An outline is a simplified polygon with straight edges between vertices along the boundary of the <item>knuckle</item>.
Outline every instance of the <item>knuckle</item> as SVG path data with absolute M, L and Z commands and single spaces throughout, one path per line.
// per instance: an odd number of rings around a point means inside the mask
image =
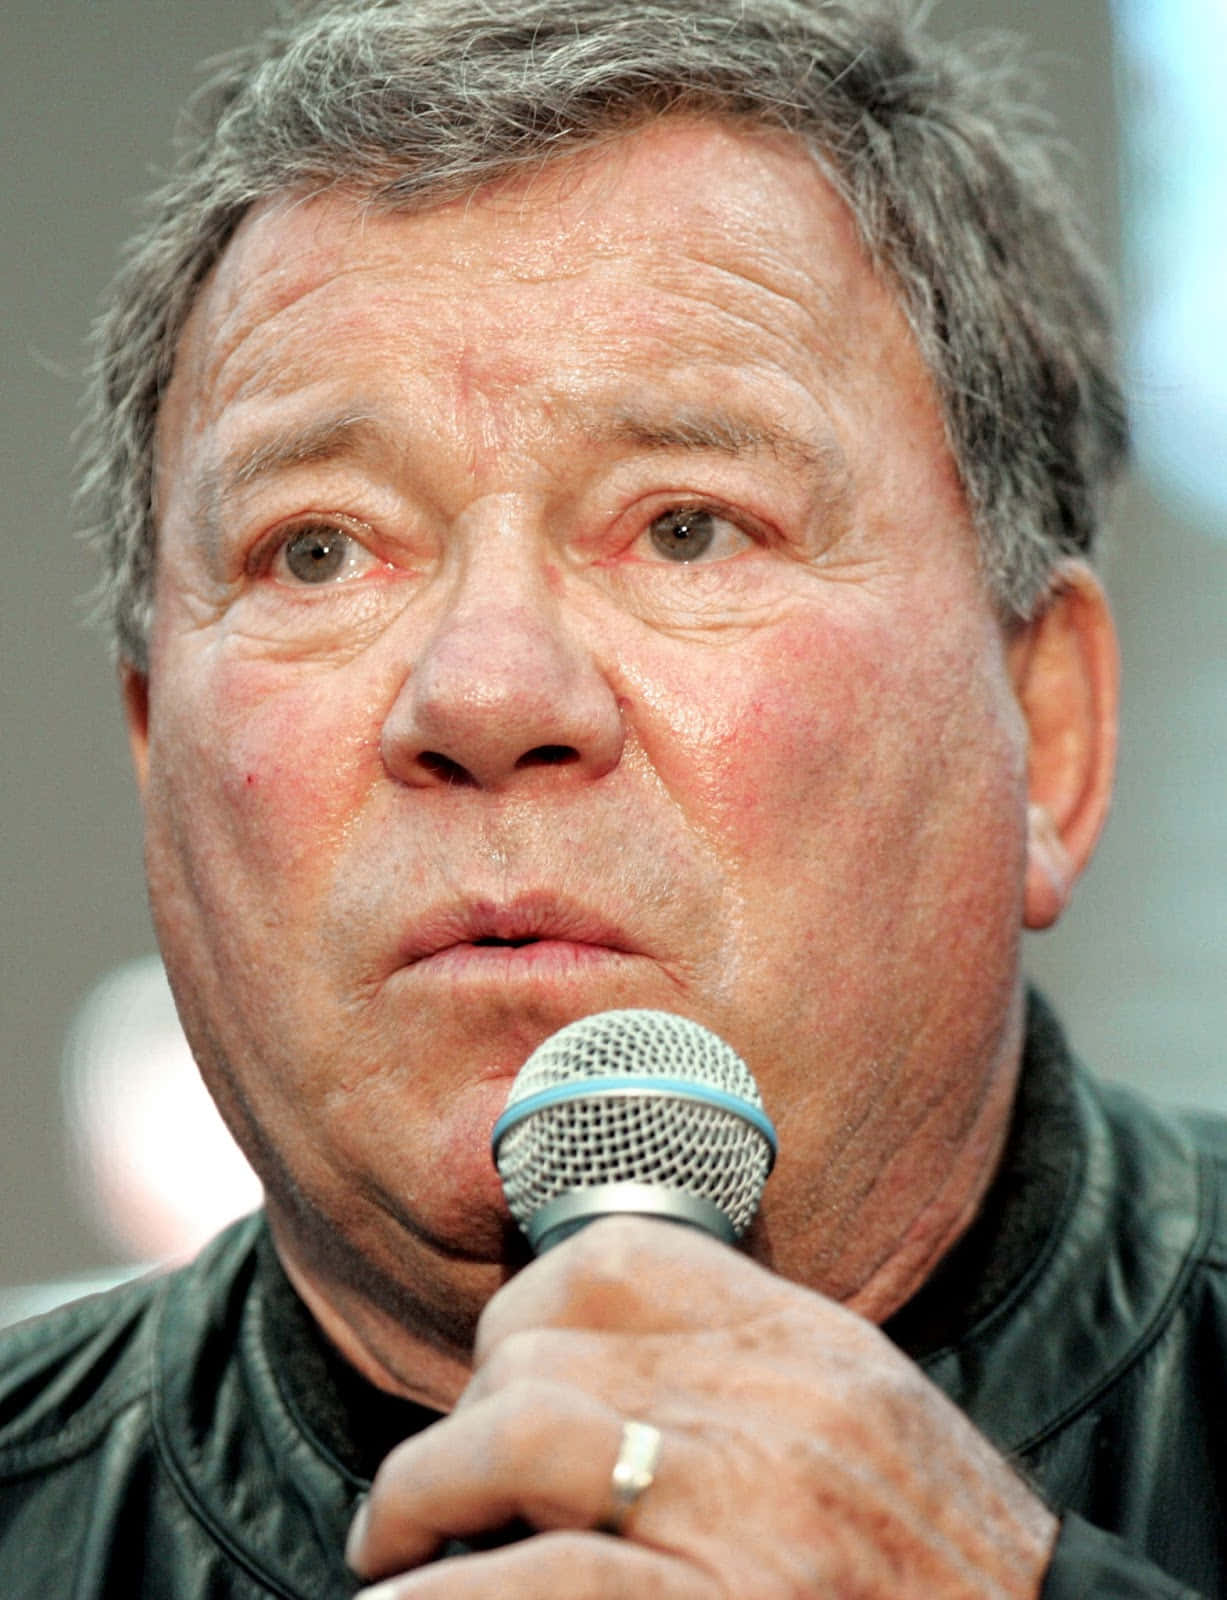
M 556 1431 L 565 1421 L 563 1400 L 557 1385 L 543 1377 L 521 1376 L 513 1379 L 499 1393 L 496 1411 L 499 1427 L 508 1434 L 517 1433 L 531 1444 L 536 1443 L 540 1437 Z
M 531 1378 L 542 1370 L 541 1348 L 543 1341 L 541 1333 L 535 1330 L 525 1330 L 508 1336 L 483 1354 L 480 1366 L 470 1387 L 488 1393 L 503 1390 L 523 1379 Z
M 559 1261 L 559 1292 L 569 1320 L 600 1326 L 624 1311 L 628 1303 L 652 1299 L 663 1233 L 669 1232 L 658 1224 L 638 1218 L 607 1218 L 585 1229 L 567 1243 L 565 1258 Z
M 580 1284 L 622 1274 L 627 1267 L 651 1257 L 653 1236 L 661 1231 L 639 1219 L 628 1217 L 606 1217 L 581 1230 L 567 1244 L 564 1255 L 559 1255 L 565 1281 Z

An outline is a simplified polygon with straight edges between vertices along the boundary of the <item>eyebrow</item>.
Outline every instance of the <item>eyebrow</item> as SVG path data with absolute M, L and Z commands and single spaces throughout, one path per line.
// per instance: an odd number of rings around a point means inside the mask
M 298 424 L 287 425 L 227 453 L 221 460 L 210 464 L 202 474 L 194 496 L 195 522 L 212 542 L 220 539 L 222 509 L 229 498 L 254 482 L 307 464 L 320 463 L 386 447 L 386 428 L 370 412 L 348 409 Z
M 233 453 L 223 465 L 224 488 L 241 488 L 256 479 L 301 465 L 331 459 L 342 454 L 349 454 L 382 436 L 382 428 L 370 413 L 347 411 L 280 430 L 271 436 Z
M 822 478 L 830 500 L 841 500 L 851 479 L 845 454 L 834 439 L 815 442 L 779 424 L 736 415 L 724 408 L 675 407 L 659 414 L 632 406 L 621 406 L 610 412 L 586 410 L 575 419 L 581 436 L 596 447 L 626 447 L 661 452 L 716 453 L 736 458 L 766 453 L 799 470 Z M 228 499 L 251 484 L 309 464 L 389 451 L 387 426 L 370 411 L 349 408 L 299 423 L 289 424 L 232 450 L 203 471 L 194 498 L 195 524 L 211 547 L 220 544 L 223 509 Z
M 752 454 L 769 454 L 805 470 L 841 477 L 847 472 L 845 456 L 833 439 L 818 444 L 781 425 L 740 417 L 722 408 L 679 408 L 658 417 L 629 407 L 616 410 L 611 417 L 589 422 L 583 432 L 596 443 L 630 444 L 645 449 L 720 453 L 736 457 Z

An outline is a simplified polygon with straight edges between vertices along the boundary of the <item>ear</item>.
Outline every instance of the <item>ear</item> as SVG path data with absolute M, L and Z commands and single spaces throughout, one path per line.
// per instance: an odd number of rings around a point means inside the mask
M 147 676 L 128 663 L 122 663 L 119 672 L 121 693 L 131 753 L 138 787 L 142 795 L 145 791 L 148 767 L 149 711 L 149 689 Z
M 1024 926 L 1043 930 L 1057 921 L 1092 854 L 1109 809 L 1115 764 L 1119 674 L 1115 629 L 1102 584 L 1084 563 L 1072 562 L 1061 569 L 1044 610 L 1027 624 L 1009 645 L 1009 662 L 1016 694 L 1029 730 L 1027 860 L 1024 890 Z

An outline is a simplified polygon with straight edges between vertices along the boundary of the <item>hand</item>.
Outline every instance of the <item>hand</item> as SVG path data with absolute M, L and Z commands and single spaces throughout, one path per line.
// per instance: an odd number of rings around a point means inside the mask
M 479 1326 L 473 1378 L 454 1413 L 389 1454 L 349 1540 L 349 1562 L 366 1579 L 401 1573 L 376 1591 L 380 1600 L 431 1596 L 703 1600 L 815 1596 L 862 1600 L 1036 1597 L 1057 1531 L 1056 1521 L 955 1407 L 872 1324 L 689 1228 L 620 1218 L 593 1225 L 528 1267 L 491 1300 Z M 611 1475 L 626 1419 L 651 1422 L 663 1436 L 654 1480 L 629 1512 L 619 1538 L 597 1530 L 611 1511 Z M 451 1535 L 469 1539 L 519 1518 L 539 1531 L 521 1542 L 424 1566 Z

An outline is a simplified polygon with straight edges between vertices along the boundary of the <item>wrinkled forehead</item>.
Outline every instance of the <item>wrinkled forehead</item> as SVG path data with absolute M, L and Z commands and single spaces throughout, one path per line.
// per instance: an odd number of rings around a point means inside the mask
M 728 266 L 722 291 L 732 310 L 748 289 L 775 294 L 782 314 L 791 304 L 806 306 L 828 362 L 848 354 L 850 333 L 867 303 L 896 300 L 867 258 L 854 219 L 812 153 L 791 133 L 723 119 L 675 114 L 507 175 L 457 197 L 392 205 L 370 190 L 335 188 L 322 193 L 287 192 L 259 202 L 248 212 L 198 293 L 179 343 L 175 370 L 208 354 L 223 362 L 247 321 L 276 316 L 332 270 L 346 271 L 360 252 L 367 266 L 378 265 L 379 239 L 389 262 L 403 247 L 403 235 L 379 225 L 392 218 L 415 218 L 419 272 L 435 268 L 455 280 L 471 275 L 474 289 L 498 279 L 508 283 L 557 280 L 572 262 L 574 269 L 668 260 L 683 228 L 689 247 L 716 270 Z M 910 338 L 900 310 L 894 315 L 900 337 Z M 678 251 L 678 274 L 693 270 Z M 197 364 L 197 383 L 208 374 Z
M 474 392 L 514 408 L 521 428 L 540 428 L 551 414 L 606 433 L 610 415 L 625 405 L 649 421 L 653 438 L 678 432 L 663 411 L 684 406 L 696 384 L 731 401 L 719 417 L 707 413 L 705 439 L 719 426 L 721 448 L 738 448 L 738 389 L 755 389 L 743 437 L 755 446 L 785 445 L 798 460 L 879 457 L 887 439 L 893 456 L 927 456 L 926 475 L 953 476 L 933 389 L 896 296 L 871 265 L 850 212 L 804 147 L 786 134 L 751 133 L 704 119 L 672 118 L 432 207 L 393 211 L 347 189 L 265 200 L 246 217 L 202 290 L 187 323 L 158 425 L 159 480 L 173 455 L 207 439 L 195 462 L 225 455 L 235 412 L 333 380 L 344 404 L 376 383 L 360 352 L 400 354 L 378 366 L 381 383 L 414 384 L 418 423 L 429 429 L 431 412 L 470 405 Z

